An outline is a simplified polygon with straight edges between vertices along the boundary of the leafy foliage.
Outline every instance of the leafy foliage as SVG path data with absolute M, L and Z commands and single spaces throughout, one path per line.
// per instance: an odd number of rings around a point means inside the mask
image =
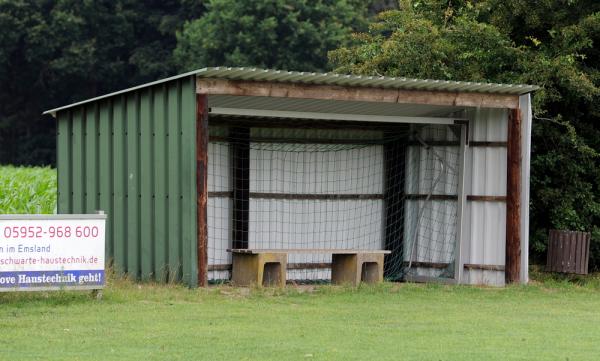
M 406 0 L 400 2 L 400 9 L 381 13 L 367 32 L 354 35 L 358 44 L 329 52 L 330 59 L 337 72 L 376 75 L 536 84 L 543 88 L 534 95 L 534 114 L 531 185 L 531 243 L 534 256 L 541 259 L 546 248 L 548 230 L 552 228 L 593 231 L 592 267 L 600 268 L 600 67 L 600 53 L 594 45 L 600 43 L 600 4 L 596 1 L 576 1 L 546 0 L 533 2 L 493 0 L 479 1 Z
M 139 2 L 134 0 L 101 1 L 51 0 L 19 1 L 0 0 L 0 100 L 0 163 L 33 164 L 50 164 L 54 162 L 55 124 L 51 119 L 42 119 L 41 112 L 49 107 L 84 99 L 103 93 L 164 76 L 175 71 L 170 55 L 176 44 L 175 31 L 186 19 L 200 15 L 203 10 L 201 3 L 185 0 Z
M 251 1 L 223 0 L 212 0 L 207 5 L 208 11 L 199 19 L 186 23 L 182 31 L 177 35 L 178 43 L 174 56 L 181 70 L 187 70 L 209 66 L 254 66 L 266 68 L 287 69 L 311 71 L 326 69 L 328 51 L 346 43 L 353 28 L 365 24 L 366 6 L 357 6 L 358 1 L 346 0 L 320 0 L 316 1 L 294 0 L 263 0 Z

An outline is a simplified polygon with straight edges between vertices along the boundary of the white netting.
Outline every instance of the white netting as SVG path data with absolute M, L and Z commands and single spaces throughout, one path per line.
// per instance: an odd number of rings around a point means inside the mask
M 210 129 L 208 186 L 209 250 L 209 279 L 229 279 L 231 263 L 229 248 L 279 249 L 389 249 L 393 253 L 386 257 L 385 273 L 388 278 L 399 279 L 408 273 L 438 277 L 451 277 L 456 235 L 458 137 L 450 126 L 432 125 L 428 126 L 404 125 L 362 128 L 355 126 L 351 128 L 329 126 L 324 129 L 211 125 Z M 327 280 L 330 276 L 331 254 L 299 253 L 288 256 L 288 278 L 296 280 Z

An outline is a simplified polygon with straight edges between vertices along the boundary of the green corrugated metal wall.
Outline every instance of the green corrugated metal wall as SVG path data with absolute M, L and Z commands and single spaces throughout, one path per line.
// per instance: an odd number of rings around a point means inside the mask
M 197 286 L 197 268 L 195 123 L 196 119 L 195 76 L 190 76 L 122 94 L 58 112 L 57 162 L 58 174 L 58 213 L 92 213 L 97 210 L 104 210 L 108 216 L 106 243 L 106 259 L 113 259 L 115 271 L 143 280 L 172 281 L 180 280 L 191 286 Z

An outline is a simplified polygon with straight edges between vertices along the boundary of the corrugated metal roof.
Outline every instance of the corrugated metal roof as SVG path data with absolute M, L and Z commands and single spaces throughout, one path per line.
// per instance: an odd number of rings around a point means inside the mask
M 536 91 L 539 87 L 534 85 L 486 83 L 439 80 L 406 78 L 402 77 L 364 76 L 328 73 L 303 72 L 237 67 L 208 67 L 126 89 L 46 111 L 43 114 L 54 114 L 61 110 L 106 98 L 131 91 L 192 75 L 204 78 L 212 78 L 232 80 L 257 81 L 305 84 L 383 88 L 409 90 L 463 92 L 497 94 L 506 94 L 519 95 Z

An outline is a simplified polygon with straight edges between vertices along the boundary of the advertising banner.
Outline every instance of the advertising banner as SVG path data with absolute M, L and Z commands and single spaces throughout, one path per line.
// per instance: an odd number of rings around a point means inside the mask
M 102 289 L 105 283 L 105 230 L 106 214 L 86 214 L 84 215 L 0 215 L 0 291 L 25 291 L 71 289 Z

